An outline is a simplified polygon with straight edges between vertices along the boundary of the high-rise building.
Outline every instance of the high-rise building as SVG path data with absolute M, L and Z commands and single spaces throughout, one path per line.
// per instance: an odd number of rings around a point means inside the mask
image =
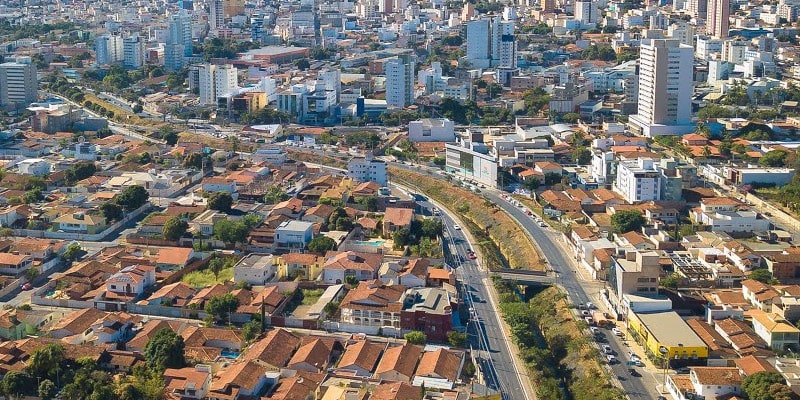
M 637 114 L 630 117 L 631 128 L 639 131 L 645 136 L 671 135 L 688 133 L 694 129 L 691 123 L 691 107 L 693 64 L 693 49 L 689 46 L 683 45 L 677 39 L 643 39 L 641 43 Z
M 406 107 L 412 104 L 414 100 L 415 62 L 415 58 L 411 55 L 401 55 L 387 61 L 384 65 L 386 80 L 386 100 L 388 105 L 400 108 Z
M 689 14 L 696 18 L 698 17 L 702 18 L 707 16 L 708 4 L 709 0 L 688 0 L 688 4 Z
M 144 65 L 145 57 L 145 48 L 144 41 L 140 38 L 138 34 L 134 34 L 127 38 L 123 39 L 123 66 L 126 68 L 136 69 L 140 68 Z
M 596 6 L 593 1 L 589 0 L 581 0 L 575 2 L 574 7 L 574 15 L 576 20 L 580 21 L 582 25 L 586 25 L 595 24 L 598 22 L 598 10 Z
M 553 12 L 555 9 L 555 0 L 540 0 L 540 6 L 543 12 Z
M 123 39 L 121 35 L 117 33 L 112 33 L 100 36 L 95 41 L 95 48 L 97 65 L 109 65 L 121 62 L 124 58 L 124 50 Z
M 225 17 L 223 4 L 223 0 L 211 0 L 210 5 L 209 24 L 211 30 L 215 30 L 220 28 L 224 26 Z
M 491 66 L 498 66 L 508 68 L 516 68 L 516 58 L 517 42 L 514 34 L 515 24 L 513 20 L 504 20 L 498 16 L 487 17 L 467 22 L 467 40 L 466 59 L 474 66 L 480 68 L 487 68 Z
M 0 65 L 0 106 L 9 108 L 24 107 L 37 99 L 37 74 L 35 65 L 28 60 L 28 62 L 7 62 Z
M 708 34 L 715 38 L 723 39 L 728 37 L 729 33 L 730 13 L 730 0 L 708 0 L 706 25 Z
M 655 161 L 649 158 L 637 158 L 639 159 L 622 161 L 617 165 L 617 175 L 613 187 L 615 191 L 621 194 L 627 202 L 657 201 L 661 199 L 661 173 Z
M 199 89 L 200 103 L 204 105 L 216 104 L 218 97 L 228 94 L 238 88 L 238 81 L 236 68 L 229 64 L 222 65 L 204 64 L 199 67 Z
M 191 19 L 186 10 L 181 10 L 177 13 L 172 15 L 169 20 L 167 39 L 165 45 L 165 68 L 169 71 L 179 70 L 185 66 L 185 57 L 192 55 L 192 30 Z
M 231 18 L 235 16 L 244 14 L 244 0 L 222 0 L 223 2 L 224 18 Z

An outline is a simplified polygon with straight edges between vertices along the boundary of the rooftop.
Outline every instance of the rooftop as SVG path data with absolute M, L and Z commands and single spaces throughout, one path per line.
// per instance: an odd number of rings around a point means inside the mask
M 639 319 L 656 339 L 660 343 L 664 345 L 673 346 L 683 345 L 685 347 L 704 347 L 705 343 L 698 336 L 686 323 L 678 314 L 672 311 L 666 311 L 662 312 L 642 313 L 635 314 Z

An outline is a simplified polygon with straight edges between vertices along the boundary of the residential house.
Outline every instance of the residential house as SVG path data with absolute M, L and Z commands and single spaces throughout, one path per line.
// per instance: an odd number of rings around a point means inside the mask
M 381 281 L 387 284 L 397 284 L 413 288 L 426 286 L 427 273 L 430 266 L 430 260 L 425 258 L 416 258 L 412 259 L 395 260 L 384 262 L 379 269 L 378 276 Z
M 403 330 L 424 332 L 428 340 L 446 343 L 448 334 L 452 329 L 453 308 L 456 303 L 456 298 L 452 298 L 449 292 L 440 288 L 413 288 L 407 290 L 401 300 L 403 306 L 400 325 Z
M 238 200 L 238 191 L 235 179 L 231 179 L 222 177 L 209 177 L 203 179 L 202 184 L 202 190 L 206 192 L 225 192 L 231 194 L 233 200 Z
M 162 247 L 164 248 L 159 248 L 156 260 L 156 268 L 160 271 L 174 271 L 179 270 L 189 265 L 195 255 L 193 248 L 171 247 Z
M 117 273 L 111 276 L 106 282 L 106 287 L 107 293 L 106 298 L 111 299 L 133 299 L 144 293 L 145 289 L 151 286 L 155 283 L 155 268 L 150 266 L 134 265 L 123 268 Z
M 53 220 L 54 230 L 71 233 L 90 234 L 90 235 L 99 233 L 105 230 L 107 226 L 105 217 L 98 214 L 87 213 L 83 211 L 76 211 L 62 214 Z
M 401 299 L 406 290 L 405 286 L 397 285 L 388 286 L 377 280 L 359 282 L 358 286 L 347 293 L 340 304 L 341 322 L 356 325 L 400 328 L 402 306 Z
M 187 349 L 207 347 L 217 349 L 221 351 L 241 351 L 243 345 L 245 341 L 241 336 L 239 331 L 230 329 L 207 327 L 189 326 L 180 333 L 181 336 Z
M 292 279 L 299 277 L 304 280 L 315 280 L 322 271 L 322 265 L 324 258 L 311 253 L 286 253 L 278 259 L 277 274 L 282 279 Z
M 286 366 L 291 359 L 292 355 L 299 346 L 301 342 L 300 337 L 282 328 L 278 328 L 270 331 L 261 339 L 252 344 L 245 352 L 242 358 L 245 360 L 253 360 L 267 366 L 273 370 L 277 370 Z
M 771 309 L 773 301 L 780 297 L 780 293 L 771 286 L 755 280 L 749 279 L 742 282 L 742 295 L 747 302 L 761 310 L 767 311 Z
M 159 319 L 152 319 L 148 321 L 136 332 L 134 337 L 125 344 L 126 350 L 143 352 L 147 343 L 154 337 L 156 333 L 163 329 L 168 329 L 177 333 L 181 331 L 184 323 L 176 321 L 170 321 Z
M 409 228 L 413 219 L 414 215 L 413 209 L 388 207 L 385 211 L 384 215 L 382 236 L 386 238 L 391 238 L 393 233 L 403 228 Z
M 270 216 L 277 215 L 283 215 L 291 218 L 296 219 L 300 217 L 303 209 L 303 204 L 302 200 L 295 198 L 291 198 L 287 200 L 279 203 L 274 206 L 270 212 Z
M 745 312 L 745 316 L 751 319 L 755 333 L 765 341 L 773 350 L 780 351 L 789 348 L 796 348 L 800 343 L 800 330 L 792 324 L 787 321 L 776 314 L 768 313 L 758 309 L 753 309 Z
M 427 278 L 427 286 L 438 287 L 442 287 L 446 284 L 453 286 L 455 286 L 455 276 L 451 270 L 444 268 L 429 268 Z
M 22 254 L 8 253 L 0 253 L 0 274 L 16 276 L 19 276 L 29 269 L 33 267 L 33 258 L 30 256 Z
M 422 347 L 410 344 L 404 344 L 386 349 L 375 371 L 375 377 L 384 381 L 395 381 L 409 383 L 413 376 L 418 362 L 422 353 Z
M 244 282 L 253 285 L 262 286 L 274 278 L 277 272 L 276 257 L 266 254 L 251 254 L 244 257 L 234 265 L 234 283 L 239 283 Z
M 764 263 L 774 278 L 782 282 L 800 279 L 800 248 L 794 247 L 785 250 L 780 254 L 766 255 L 763 259 Z
M 154 293 L 146 299 L 147 304 L 152 305 L 159 305 L 173 307 L 185 307 L 188 303 L 195 293 L 195 289 L 183 282 L 176 282 L 176 283 L 165 285 L 160 288 Z
M 322 269 L 322 279 L 325 283 L 332 284 L 340 284 L 345 282 L 347 276 L 353 276 L 356 280 L 361 281 L 375 279 L 378 269 L 383 258 L 383 256 L 379 254 L 359 253 L 351 251 L 342 252 L 334 251 L 329 251 L 325 256 L 325 260 Z
M 330 205 L 324 204 L 318 204 L 315 206 L 310 208 L 305 212 L 301 218 L 302 221 L 323 225 L 327 222 L 328 218 L 333 212 L 336 208 Z
M 250 398 L 259 394 L 267 386 L 269 368 L 258 361 L 252 360 L 242 360 L 234 363 L 216 373 L 211 382 L 210 388 L 207 395 L 207 400 L 236 400 L 243 396 Z
M 719 398 L 722 396 L 732 394 L 741 394 L 741 388 L 742 378 L 736 367 L 691 367 L 689 377 L 693 387 L 693 391 L 696 396 L 702 396 L 709 399 Z
M 312 399 L 319 389 L 319 387 L 325 377 L 325 374 L 306 372 L 308 371 L 298 371 L 292 376 L 286 376 L 280 378 L 275 389 L 266 399 L 277 400 Z
M 164 371 L 163 375 L 165 383 L 165 390 L 167 394 L 175 396 L 181 399 L 193 399 L 200 400 L 205 398 L 210 388 L 212 375 L 210 366 L 199 364 L 193 367 L 186 367 L 177 369 L 169 368 Z
M 287 249 L 295 251 L 300 251 L 306 248 L 313 236 L 313 224 L 309 222 L 293 220 L 281 223 L 275 230 L 274 243 L 276 248 L 283 249 Z
M 761 266 L 761 256 L 755 252 L 747 245 L 741 242 L 734 240 L 723 243 L 722 246 L 723 254 L 728 261 L 743 271 L 747 272 L 753 269 Z
M 423 398 L 423 389 L 409 385 L 408 383 L 402 382 L 386 382 L 375 386 L 370 396 L 369 400 L 417 400 Z
M 204 309 L 205 305 L 205 302 L 213 297 L 227 294 L 232 292 L 233 286 L 229 282 L 224 284 L 218 284 L 200 289 L 188 303 L 189 308 L 194 307 L 198 309 Z
M 757 357 L 753 355 L 748 355 L 748 356 L 733 360 L 741 376 L 746 377 L 754 374 L 763 372 L 774 373 L 780 373 L 777 368 L 770 363 L 766 358 Z
M 221 220 L 229 218 L 226 214 L 210 209 L 201 213 L 191 220 L 189 224 L 193 231 L 198 232 L 204 236 L 213 236 L 215 223 Z
M 434 351 L 430 351 L 423 353 L 415 373 L 412 385 L 416 386 L 435 387 L 448 389 L 452 389 L 459 378 L 465 359 L 463 352 L 456 352 L 444 348 L 440 348 Z
M 763 218 L 759 213 L 745 209 L 740 209 L 744 206 L 738 200 L 722 197 L 714 197 L 700 199 L 700 207 L 692 210 L 690 214 L 693 220 L 699 223 L 710 227 L 710 230 L 715 232 L 720 231 L 725 232 L 730 234 L 760 232 L 769 230 L 771 226 L 771 222 L 767 219 Z
M 333 354 L 333 350 L 334 341 L 323 338 L 304 338 L 305 343 L 300 346 L 287 364 L 287 368 L 300 371 L 304 371 L 314 373 L 324 373 L 328 368 Z
M 355 376 L 364 377 L 370 377 L 374 371 L 384 349 L 384 345 L 366 340 L 361 340 L 348 345 L 338 364 L 337 369 L 352 372 Z

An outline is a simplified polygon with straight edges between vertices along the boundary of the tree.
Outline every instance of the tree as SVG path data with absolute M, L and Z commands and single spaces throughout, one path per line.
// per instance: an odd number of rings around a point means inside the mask
M 674 273 L 665 278 L 660 280 L 659 285 L 662 286 L 660 287 L 677 289 L 679 284 L 679 280 L 680 278 L 678 274 Z
M 242 335 L 244 340 L 248 342 L 256 338 L 262 331 L 262 326 L 261 321 L 255 320 L 251 320 L 243 325 L 242 330 Z
M 295 66 L 302 71 L 306 70 L 310 67 L 310 63 L 308 59 L 302 58 L 304 59 L 299 59 L 295 61 Z
M 228 314 L 235 312 L 239 305 L 239 300 L 229 292 L 223 295 L 214 296 L 208 300 L 205 306 L 205 310 L 215 321 L 223 321 L 228 318 Z
M 764 268 L 759 268 L 753 270 L 748 277 L 750 279 L 756 280 L 763 283 L 768 284 L 772 283 L 773 279 L 772 273 L 768 269 Z
M 353 227 L 353 222 L 350 217 L 342 207 L 338 207 L 328 216 L 327 227 L 330 230 L 344 231 L 349 232 Z
M 329 237 L 325 236 L 319 236 L 312 239 L 307 246 L 309 252 L 317 254 L 321 256 L 325 254 L 327 251 L 332 250 L 336 248 L 336 242 Z
M 376 196 L 363 196 L 356 199 L 357 203 L 362 206 L 368 211 L 374 212 L 377 211 L 377 206 L 378 202 Z
M 177 133 L 171 126 L 164 126 L 157 131 L 161 139 L 165 141 L 169 145 L 175 145 L 178 141 L 179 137 Z
M 173 216 L 165 222 L 163 227 L 162 234 L 165 240 L 175 241 L 179 239 L 184 236 L 187 231 L 189 227 L 188 223 L 178 216 Z
M 212 192 L 208 199 L 207 206 L 208 209 L 229 213 L 233 204 L 233 200 L 231 194 L 226 192 Z
M 749 400 L 771 400 L 786 399 L 787 397 L 776 397 L 772 395 L 775 393 L 781 393 L 780 386 L 785 386 L 785 380 L 781 374 L 773 372 L 758 372 L 754 374 L 746 376 L 742 381 L 742 390 Z M 788 397 L 790 399 L 795 399 L 798 397 Z M 773 385 L 779 385 L 773 389 Z
M 199 170 L 203 170 L 203 166 L 204 158 L 203 154 L 199 153 L 189 153 L 184 159 L 183 165 L 187 168 L 193 168 Z
M 416 236 L 431 238 L 437 238 L 443 234 L 443 225 L 441 220 L 437 218 L 426 218 L 420 222 L 412 221 L 412 233 Z
M 29 360 L 26 370 L 33 376 L 41 377 L 51 379 L 57 379 L 57 375 L 61 369 L 61 365 L 65 359 L 65 349 L 61 344 L 53 343 L 40 348 L 34 351 Z
M 572 155 L 572 159 L 579 165 L 586 165 L 591 163 L 592 155 L 591 150 L 585 147 L 577 147 L 573 150 Z
M 155 371 L 163 371 L 168 368 L 181 368 L 186 365 L 186 361 L 184 357 L 184 343 L 183 338 L 170 329 L 164 328 L 156 333 L 147 343 L 144 350 L 144 355 L 148 368 Z
M 115 197 L 114 201 L 126 211 L 132 211 L 137 209 L 147 203 L 149 196 L 148 192 L 141 185 L 134 185 L 126 188 L 118 195 Z
M 66 171 L 66 179 L 68 183 L 74 183 L 92 176 L 97 172 L 97 167 L 94 162 L 78 162 Z
M 646 221 L 645 218 L 639 210 L 623 210 L 615 213 L 611 218 L 612 228 L 614 233 L 624 233 L 632 231 L 639 231 Z
M 412 331 L 405 334 L 404 338 L 409 344 L 424 345 L 427 339 L 425 333 L 420 331 Z
M 448 335 L 448 342 L 451 346 L 459 348 L 466 346 L 467 337 L 466 333 L 455 331 L 449 331 L 447 337 Z
M 781 167 L 785 166 L 788 153 L 783 150 L 773 150 L 764 154 L 759 160 L 759 164 L 766 167 Z
M 561 117 L 562 121 L 566 122 L 567 123 L 576 123 L 581 118 L 580 114 L 574 113 L 566 113 Z
M 57 388 L 55 384 L 49 379 L 45 379 L 40 382 L 38 388 L 38 396 L 43 400 L 52 400 L 57 393 Z
M 115 203 L 110 201 L 104 203 L 99 207 L 105 219 L 107 224 L 110 224 L 111 222 L 121 220 L 123 216 L 123 211 L 122 207 Z
M 239 243 L 244 242 L 249 232 L 249 230 L 243 222 L 226 219 L 222 219 L 214 223 L 213 232 L 213 237 L 226 243 Z
M 65 260 L 69 261 L 73 261 L 77 259 L 82 254 L 83 250 L 80 244 L 76 242 L 72 242 L 74 243 L 69 244 L 62 256 Z
M 267 190 L 266 194 L 265 194 L 263 199 L 264 203 L 269 204 L 275 204 L 289 199 L 290 196 L 281 188 L 277 186 L 270 186 Z
M 32 267 L 28 269 L 27 269 L 24 274 L 26 279 L 30 282 L 31 281 L 39 274 L 38 268 Z
M 0 383 L 0 387 L 5 394 L 18 398 L 23 394 L 29 391 L 30 388 L 35 385 L 34 377 L 30 375 L 27 371 L 11 371 L 5 374 L 5 375 Z
M 534 177 L 530 177 L 528 178 L 523 180 L 522 185 L 525 189 L 532 191 L 536 190 L 541 184 L 541 183 L 538 178 Z
M 43 199 L 44 197 L 41 190 L 37 188 L 37 189 L 30 190 L 24 193 L 23 197 L 22 199 L 25 204 L 28 204 L 35 203 Z

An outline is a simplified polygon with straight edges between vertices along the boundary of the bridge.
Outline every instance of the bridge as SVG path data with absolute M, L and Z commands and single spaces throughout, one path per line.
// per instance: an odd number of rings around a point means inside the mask
M 539 271 L 515 269 L 503 268 L 505 269 L 497 269 L 492 271 L 492 274 L 508 280 L 514 280 L 521 284 L 555 284 L 555 276 L 551 275 L 544 271 Z

